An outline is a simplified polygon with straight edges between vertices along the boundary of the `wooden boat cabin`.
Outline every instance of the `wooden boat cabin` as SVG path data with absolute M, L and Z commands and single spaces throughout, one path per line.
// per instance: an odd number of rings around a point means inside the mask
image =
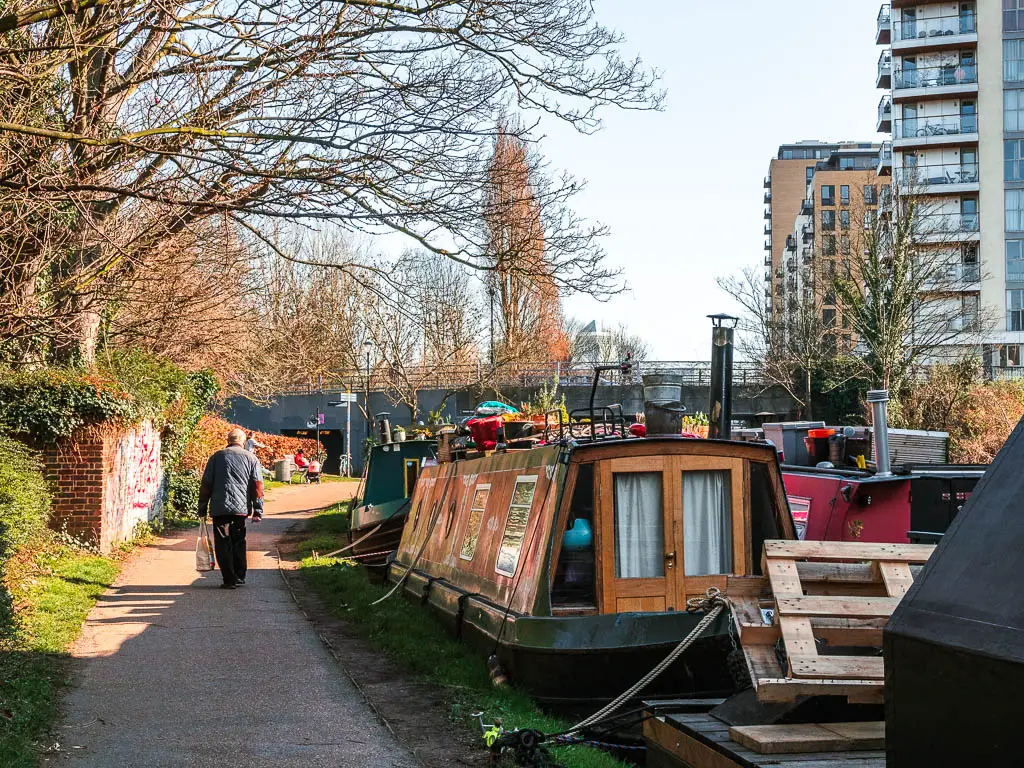
M 416 487 L 407 524 L 388 577 L 409 593 L 436 608 L 455 632 L 488 653 L 495 652 L 516 684 L 550 705 L 590 704 L 619 694 L 648 671 L 685 637 L 703 614 L 687 611 L 687 599 L 704 596 L 710 587 L 728 594 L 759 590 L 763 541 L 796 538 L 774 449 L 769 445 L 669 437 L 657 437 L 549 445 L 424 468 Z M 701 640 L 689 649 L 643 695 L 727 695 L 737 687 L 725 658 L 738 652 L 724 611 Z
M 371 449 L 362 496 L 358 506 L 351 509 L 349 539 L 354 554 L 365 562 L 383 562 L 387 555 L 398 546 L 409 507 L 409 502 L 424 464 L 436 462 L 438 444 L 433 440 L 413 440 L 376 445 Z

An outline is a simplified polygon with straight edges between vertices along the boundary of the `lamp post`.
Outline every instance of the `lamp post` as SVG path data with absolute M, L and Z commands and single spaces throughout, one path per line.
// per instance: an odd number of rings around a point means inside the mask
M 733 344 L 734 330 L 738 322 L 738 318 L 721 313 L 707 316 L 712 320 L 713 327 L 712 340 L 710 408 L 708 413 L 709 429 L 709 438 L 731 439 L 731 431 Z
M 366 358 L 366 373 L 364 393 L 364 402 L 365 408 L 364 412 L 366 436 L 368 438 L 372 438 L 372 419 L 370 413 L 370 407 L 369 394 L 370 396 L 371 354 L 373 343 L 369 340 L 365 340 L 362 345 L 364 349 Z
M 493 372 L 495 362 L 494 347 L 494 321 L 495 323 L 494 308 L 495 288 L 493 282 L 488 288 L 488 292 L 490 303 L 490 337 L 489 348 L 490 366 Z

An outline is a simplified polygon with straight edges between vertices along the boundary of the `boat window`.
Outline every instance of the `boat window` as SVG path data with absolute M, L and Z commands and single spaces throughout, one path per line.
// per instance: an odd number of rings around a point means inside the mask
M 579 465 L 570 505 L 570 509 L 552 587 L 551 599 L 555 605 L 576 604 L 593 605 L 595 601 L 595 562 L 593 540 L 594 492 L 594 465 L 589 463 Z
M 419 459 L 406 459 L 404 462 L 404 492 L 405 497 L 411 496 L 414 490 L 420 467 L 420 463 Z
M 665 564 L 663 511 L 662 504 L 662 472 L 657 472 L 614 473 L 614 497 L 615 559 L 616 578 L 642 578 L 663 577 Z
M 537 482 L 537 476 L 521 476 L 516 479 L 505 527 L 495 565 L 495 572 L 511 577 L 515 574 L 520 556 Z
M 475 556 L 481 524 L 485 511 L 490 489 L 490 483 L 476 486 L 466 531 L 459 558 L 466 560 L 472 560 Z
M 684 567 L 684 576 L 727 574 L 732 572 L 733 557 L 732 536 L 731 484 L 729 471 L 683 471 L 682 476 Z

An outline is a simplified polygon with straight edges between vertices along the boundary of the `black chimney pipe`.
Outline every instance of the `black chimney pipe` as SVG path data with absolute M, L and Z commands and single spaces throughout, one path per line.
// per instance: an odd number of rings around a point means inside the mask
M 709 427 L 708 438 L 731 439 L 732 397 L 733 339 L 737 318 L 724 314 L 708 315 L 713 323 L 711 369 L 711 385 L 710 406 L 708 415 Z

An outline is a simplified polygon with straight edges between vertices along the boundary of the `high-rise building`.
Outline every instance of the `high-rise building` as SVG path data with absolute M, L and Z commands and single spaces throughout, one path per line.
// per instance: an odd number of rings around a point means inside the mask
M 878 130 L 891 133 L 892 184 L 919 197 L 924 212 L 919 255 L 943 266 L 949 277 L 941 284 L 951 330 L 976 329 L 978 333 L 949 342 L 954 352 L 976 349 L 995 375 L 1015 375 L 1023 370 L 1020 356 L 1024 342 L 1024 0 L 973 2 L 930 2 L 926 0 L 894 0 L 880 9 L 875 42 L 885 47 L 879 59 L 875 84 L 886 91 L 878 107 Z
M 764 216 L 770 223 L 766 226 L 765 289 L 774 316 L 781 320 L 814 306 L 824 327 L 841 329 L 843 325 L 834 297 L 824 288 L 828 280 L 816 280 L 819 275 L 839 270 L 849 274 L 853 249 L 859 247 L 863 229 L 872 225 L 879 199 L 878 169 L 880 145 L 867 142 L 826 143 L 814 141 L 805 141 L 794 144 L 782 145 L 770 166 L 770 175 L 765 180 L 765 202 L 771 204 Z

